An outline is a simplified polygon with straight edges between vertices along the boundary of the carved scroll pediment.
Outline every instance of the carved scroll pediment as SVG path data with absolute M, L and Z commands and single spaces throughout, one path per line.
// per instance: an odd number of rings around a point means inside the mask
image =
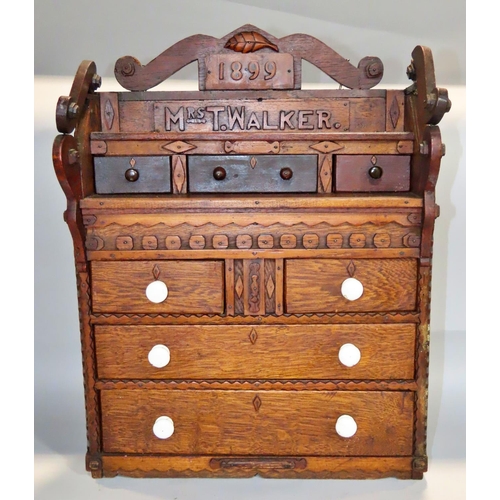
M 219 39 L 206 35 L 193 35 L 178 42 L 144 66 L 134 57 L 126 56 L 117 60 L 115 67 L 116 80 L 125 88 L 134 91 L 145 91 L 158 85 L 188 64 L 198 61 L 199 90 L 214 89 L 301 89 L 302 59 L 310 62 L 344 87 L 352 89 L 370 89 L 379 83 L 383 74 L 383 64 L 378 57 L 365 57 L 355 66 L 321 41 L 309 35 L 301 34 L 293 34 L 279 39 L 252 25 L 245 25 Z

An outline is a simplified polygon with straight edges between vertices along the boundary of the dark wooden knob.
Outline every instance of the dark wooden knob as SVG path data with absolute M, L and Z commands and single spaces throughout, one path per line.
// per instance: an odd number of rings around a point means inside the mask
M 125 173 L 125 177 L 128 181 L 133 182 L 137 181 L 139 177 L 139 171 L 133 168 L 129 168 Z
M 218 166 L 220 167 L 216 167 L 213 172 L 213 176 L 216 180 L 220 181 L 225 179 L 226 177 L 226 170 L 222 167 Z
M 369 174 L 372 179 L 380 179 L 383 173 L 383 171 L 381 167 L 377 166 L 374 166 L 369 169 Z
M 286 167 L 287 168 L 282 168 L 280 172 L 280 175 L 283 180 L 290 180 L 293 176 L 293 172 L 290 168 Z

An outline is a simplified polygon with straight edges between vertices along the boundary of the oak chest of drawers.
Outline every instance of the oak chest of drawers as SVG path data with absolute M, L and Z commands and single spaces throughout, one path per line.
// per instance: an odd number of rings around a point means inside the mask
M 69 96 L 58 99 L 56 117 L 58 131 L 53 150 L 54 168 L 69 203 L 65 215 L 74 243 L 81 330 L 88 442 L 87 467 L 94 477 L 121 475 L 140 477 L 246 477 L 251 476 L 311 478 L 421 478 L 427 468 L 426 435 L 432 235 L 436 216 L 435 186 L 444 149 L 437 124 L 451 106 L 446 90 L 435 87 L 432 53 L 424 46 L 415 47 L 407 73 L 413 83 L 405 90 L 373 89 L 382 79 L 383 65 L 377 57 L 364 57 L 356 67 L 314 37 L 298 34 L 279 39 L 249 24 L 220 39 L 200 34 L 180 41 L 145 66 L 129 55 L 118 60 L 114 71 L 125 92 L 96 92 L 101 84 L 93 61 L 82 61 Z M 192 61 L 199 63 L 199 92 L 148 91 Z M 301 59 L 312 62 L 341 85 L 339 90 L 301 90 Z

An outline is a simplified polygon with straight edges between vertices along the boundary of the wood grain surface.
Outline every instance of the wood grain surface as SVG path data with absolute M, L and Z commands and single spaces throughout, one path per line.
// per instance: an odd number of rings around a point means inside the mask
M 92 262 L 91 272 L 92 278 L 92 304 L 95 312 L 158 313 L 162 312 L 179 313 L 222 313 L 224 305 L 223 274 L 223 261 L 169 261 L 105 262 Z M 148 285 L 155 280 L 155 267 L 158 271 L 158 280 L 164 282 L 168 288 L 168 296 L 164 302 L 158 304 L 148 301 L 145 292 Z
M 95 325 L 95 335 L 98 375 L 102 379 L 308 379 L 412 379 L 414 375 L 415 324 L 369 325 L 310 325 L 264 326 L 255 324 L 236 326 L 127 326 Z M 148 361 L 148 352 L 157 344 L 168 346 L 170 353 L 170 363 L 163 368 L 155 368 Z M 361 358 L 358 364 L 352 367 L 345 367 L 339 360 L 339 351 L 342 345 L 352 342 L 361 352 Z
M 417 262 L 413 259 L 352 259 L 319 259 L 301 260 L 291 259 L 286 261 L 285 268 L 285 280 L 286 312 L 291 313 L 308 313 L 350 311 L 413 311 L 416 306 L 417 274 Z M 341 295 L 341 284 L 349 277 L 353 277 L 361 282 L 363 286 L 363 294 L 359 299 L 352 301 L 348 300 Z M 354 270 L 352 276 L 348 269 L 351 262 Z
M 124 453 L 193 454 L 288 455 L 374 456 L 412 455 L 413 410 L 414 402 L 413 392 L 303 392 L 285 393 L 281 391 L 168 391 L 143 390 L 107 390 L 101 392 L 103 452 Z M 357 433 L 351 438 L 340 437 L 335 430 L 336 420 L 343 414 L 350 414 L 357 422 Z M 168 439 L 157 439 L 151 429 L 159 416 L 169 416 L 174 422 L 174 434 Z

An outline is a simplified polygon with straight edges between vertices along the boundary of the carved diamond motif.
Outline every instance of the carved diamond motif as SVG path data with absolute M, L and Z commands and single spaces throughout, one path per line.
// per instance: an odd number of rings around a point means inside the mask
M 104 114 L 106 125 L 109 131 L 110 130 L 111 130 L 113 124 L 114 118 L 114 110 L 110 100 L 108 98 L 105 105 Z
M 163 149 L 169 150 L 175 153 L 183 153 L 192 149 L 193 149 L 197 147 L 193 145 L 182 141 L 174 141 L 176 142 L 169 143 L 161 146 L 162 150 Z
M 182 192 L 186 177 L 185 176 L 185 170 L 181 159 L 177 156 L 174 161 L 173 174 L 173 180 L 176 190 L 180 193 Z
M 253 400 L 253 405 L 256 411 L 258 412 L 262 404 L 262 402 L 258 395 Z
M 239 276 L 235 286 L 235 290 L 239 298 L 242 295 L 244 286 L 242 281 L 241 276 Z
M 354 264 L 352 260 L 351 260 L 348 266 L 347 265 L 347 270 L 351 278 L 352 276 L 353 278 L 356 269 Z
M 269 298 L 271 298 L 273 294 L 275 287 L 274 283 L 271 277 L 270 276 L 267 282 L 266 287 L 266 288 L 268 295 Z
M 255 168 L 257 161 L 255 157 L 252 157 L 250 161 L 250 162 L 252 169 Z
M 155 265 L 152 272 L 153 272 L 153 277 L 154 275 L 155 280 L 158 280 L 160 274 L 160 270 L 158 266 L 156 265 Z
M 396 128 L 400 115 L 399 105 L 396 96 L 394 96 L 389 112 L 390 117 L 393 128 Z
M 249 338 L 252 344 L 255 344 L 257 340 L 258 336 L 258 335 L 255 329 L 253 327 L 249 335 Z
M 344 148 L 344 146 L 332 141 L 324 141 L 308 146 L 313 149 L 322 153 L 330 153 L 330 152 Z
M 322 190 L 326 193 L 331 192 L 331 184 L 332 178 L 330 158 L 325 157 L 322 163 L 320 173 L 320 179 Z

